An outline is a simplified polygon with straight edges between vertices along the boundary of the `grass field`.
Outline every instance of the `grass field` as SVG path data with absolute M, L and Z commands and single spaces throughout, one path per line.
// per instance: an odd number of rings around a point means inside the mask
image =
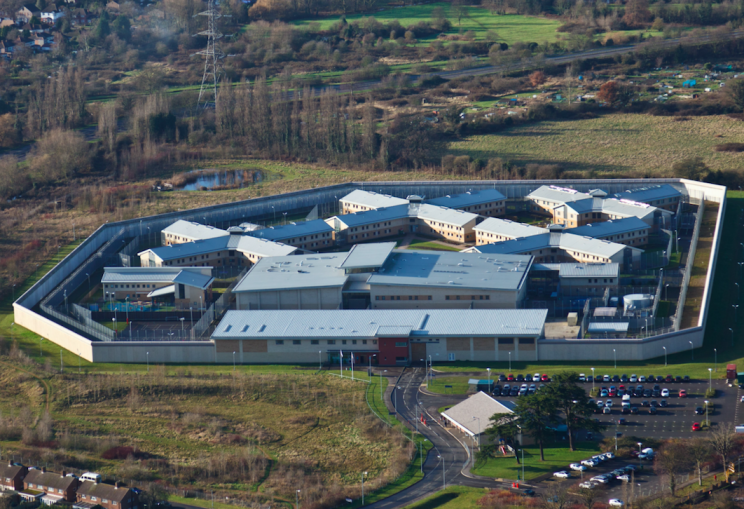
M 434 242 L 421 239 L 415 239 L 410 243 L 409 249 L 421 249 L 425 250 L 446 251 L 460 251 L 459 247 L 447 245 L 443 243 Z
M 459 25 L 456 14 L 449 3 L 438 2 L 429 4 L 403 7 L 383 10 L 367 16 L 361 15 L 351 15 L 346 17 L 349 22 L 366 17 L 373 17 L 384 24 L 396 20 L 404 27 L 424 21 L 431 21 L 433 10 L 438 7 L 443 9 L 446 16 L 452 24 L 452 28 L 447 34 L 454 34 L 473 30 L 476 40 L 484 40 L 488 30 L 494 31 L 499 35 L 498 42 L 505 42 L 510 45 L 517 41 L 530 42 L 551 42 L 557 39 L 558 33 L 556 29 L 562 24 L 558 21 L 545 18 L 511 14 L 503 15 L 495 15 L 486 9 L 478 7 L 467 7 L 468 16 L 461 19 Z M 339 21 L 339 17 L 334 17 L 318 20 L 300 20 L 293 23 L 299 26 L 308 26 L 312 23 L 318 23 L 321 30 L 326 30 L 333 24 Z
M 576 445 L 576 451 L 571 451 L 565 446 L 566 442 L 548 445 L 544 449 L 545 461 L 540 461 L 539 447 L 524 447 L 524 474 L 527 481 L 542 475 L 561 470 L 568 469 L 568 465 L 573 462 L 578 462 L 600 452 L 597 442 L 581 442 Z M 488 458 L 487 460 L 477 461 L 471 473 L 494 478 L 517 479 L 517 475 L 521 476 L 521 467 L 513 457 L 502 457 L 500 458 Z
M 632 170 L 645 172 L 655 177 L 668 175 L 674 162 L 690 157 L 700 156 L 714 170 L 741 170 L 741 155 L 736 153 L 714 152 L 713 146 L 723 143 L 744 142 L 744 133 L 739 122 L 724 116 L 692 117 L 688 121 L 678 122 L 671 117 L 660 117 L 638 114 L 612 114 L 593 119 L 570 121 L 548 121 L 520 126 L 492 135 L 476 135 L 450 144 L 449 152 L 455 155 L 468 155 L 474 158 L 486 159 L 498 157 L 516 163 L 555 163 L 563 165 L 567 170 L 593 170 L 602 173 Z
M 406 509 L 482 509 L 476 502 L 488 491 L 480 488 L 472 488 L 460 486 L 451 486 L 431 496 L 413 504 L 406 506 Z

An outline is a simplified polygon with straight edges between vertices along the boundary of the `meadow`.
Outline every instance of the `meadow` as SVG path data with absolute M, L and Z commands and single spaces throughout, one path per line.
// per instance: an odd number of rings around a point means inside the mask
M 559 164 L 568 170 L 595 171 L 597 175 L 625 171 L 642 172 L 651 177 L 668 176 L 674 162 L 687 158 L 699 156 L 713 170 L 742 170 L 741 155 L 737 153 L 716 152 L 713 146 L 725 143 L 744 143 L 744 132 L 740 122 L 725 116 L 691 117 L 684 121 L 678 121 L 673 117 L 638 114 L 608 114 L 597 118 L 571 121 L 546 121 L 518 126 L 492 135 L 475 135 L 450 143 L 448 152 L 454 155 L 467 155 L 484 160 L 497 157 L 518 164 L 539 163 Z
M 459 22 L 455 11 L 450 3 L 439 2 L 429 4 L 401 7 L 382 10 L 371 15 L 350 15 L 346 18 L 349 23 L 367 17 L 373 17 L 384 24 L 396 20 L 405 27 L 424 21 L 431 21 L 434 8 L 441 8 L 452 24 L 452 29 L 445 33 L 449 35 L 473 31 L 476 40 L 485 40 L 487 31 L 493 31 L 498 35 L 497 42 L 504 42 L 511 45 L 517 42 L 554 42 L 558 37 L 557 28 L 561 25 L 559 21 L 541 17 L 536 17 L 512 14 L 500 15 L 492 14 L 489 10 L 479 7 L 466 7 L 467 15 L 461 18 Z M 299 20 L 292 23 L 298 26 L 317 26 L 321 30 L 327 30 L 341 18 L 335 16 L 317 20 Z

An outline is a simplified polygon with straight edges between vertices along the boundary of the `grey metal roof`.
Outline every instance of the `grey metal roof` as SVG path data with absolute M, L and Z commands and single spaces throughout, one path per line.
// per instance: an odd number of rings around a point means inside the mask
M 250 292 L 329 287 L 342 287 L 346 281 L 347 277 L 343 269 L 338 268 L 349 253 L 332 253 L 274 257 L 268 257 L 260 259 L 234 288 L 234 292 Z
M 349 227 L 352 227 L 403 218 L 409 216 L 409 204 L 381 208 L 374 210 L 366 211 L 334 216 L 342 223 Z M 331 225 L 334 218 L 330 218 L 325 221 Z
M 619 264 L 615 263 L 561 263 L 559 269 L 559 277 L 563 278 L 582 277 L 609 277 L 616 278 L 619 274 Z
M 472 250 L 487 254 L 515 254 L 529 252 L 541 249 L 560 248 L 608 258 L 613 256 L 625 249 L 638 249 L 632 247 L 597 239 L 564 233 L 549 233 L 522 238 L 473 247 Z
M 506 199 L 504 195 L 495 189 L 487 189 L 478 191 L 469 191 L 465 193 L 446 196 L 425 201 L 428 204 L 457 209 L 470 206 L 504 200 Z
M 343 338 L 377 338 L 380 333 L 387 335 L 390 327 L 398 328 L 396 333 L 403 337 L 471 337 L 475 336 L 496 337 L 540 337 L 543 333 L 547 310 L 522 309 L 518 310 L 471 309 L 445 310 L 289 310 L 267 311 L 228 311 L 212 335 L 212 339 L 276 339 Z
M 396 246 L 397 242 L 385 242 L 379 243 L 358 244 L 353 246 L 340 266 L 343 269 L 376 268 L 381 267 L 389 257 L 391 252 Z
M 613 197 L 619 199 L 624 198 L 639 202 L 644 202 L 662 199 L 676 199 L 681 197 L 682 193 L 669 184 L 644 187 L 625 191 L 621 193 L 613 194 Z
M 254 254 L 261 257 L 276 256 L 285 256 L 295 252 L 298 248 L 279 243 L 246 235 L 233 234 L 228 236 L 183 243 L 154 248 L 140 252 L 138 256 L 151 251 L 159 258 L 164 261 L 207 254 L 224 250 L 234 250 L 249 254 Z
M 178 220 L 163 230 L 163 232 L 186 237 L 193 239 L 207 239 L 221 237 L 229 235 L 225 230 L 194 222 L 182 220 Z
M 408 204 L 408 200 L 374 192 L 357 189 L 340 199 L 340 201 L 353 203 L 369 207 L 376 209 L 382 207 L 390 207 L 404 204 Z
M 203 289 L 207 288 L 213 280 L 212 276 L 203 273 L 208 271 L 210 275 L 213 267 L 200 267 L 196 268 L 180 267 L 105 267 L 103 276 L 101 282 L 104 283 L 178 283 Z
M 629 328 L 629 322 L 590 322 L 588 328 L 588 332 L 592 333 L 615 332 L 627 332 Z
M 341 222 L 349 227 L 351 227 L 404 218 L 406 217 L 423 219 L 440 222 L 462 227 L 479 216 L 473 213 L 426 204 L 414 205 L 407 204 L 384 208 L 335 216 Z M 334 218 L 330 218 L 326 222 L 331 225 Z
M 656 207 L 643 203 L 634 203 L 627 200 L 619 200 L 612 198 L 602 200 L 602 201 L 600 210 L 604 213 L 617 215 L 626 217 L 630 217 L 634 216 L 640 218 L 653 217 Z
M 276 241 L 280 241 L 305 236 L 332 232 L 333 230 L 325 221 L 321 219 L 302 222 L 293 222 L 285 225 L 273 226 L 261 229 L 248 231 L 247 234 L 253 237 Z
M 644 230 L 648 230 L 650 228 L 648 224 L 637 217 L 633 216 L 619 219 L 593 223 L 583 226 L 565 230 L 566 233 L 595 238 L 600 238 L 615 235 L 622 234 Z
M 513 414 L 513 411 L 516 406 L 513 402 L 505 400 L 497 401 L 484 392 L 478 392 L 467 399 L 443 412 L 442 415 L 455 422 L 460 426 L 466 429 L 470 435 L 474 436 L 482 433 L 493 424 L 491 418 L 497 414 Z
M 438 221 L 449 224 L 459 226 L 463 226 L 478 217 L 478 215 L 468 212 L 427 204 L 421 204 L 416 217 L 427 220 Z
M 160 288 L 152 291 L 148 293 L 147 297 L 156 297 L 165 295 L 174 294 L 175 292 L 175 285 L 168 285 L 170 286 Z
M 487 233 L 491 233 L 514 238 L 518 238 L 547 233 L 549 229 L 529 225 L 505 219 L 495 218 L 488 218 L 474 228 L 476 232 L 481 231 Z
M 527 195 L 527 198 L 536 199 L 542 199 L 546 201 L 564 203 L 573 202 L 592 198 L 591 195 L 568 188 L 551 185 L 549 186 L 542 186 L 534 191 Z
M 516 290 L 522 286 L 534 257 L 522 255 L 508 255 L 492 256 L 475 253 L 399 250 L 395 250 L 378 272 L 372 274 L 368 280 L 369 285 L 389 285 L 443 287 L 462 289 L 468 288 L 498 290 Z

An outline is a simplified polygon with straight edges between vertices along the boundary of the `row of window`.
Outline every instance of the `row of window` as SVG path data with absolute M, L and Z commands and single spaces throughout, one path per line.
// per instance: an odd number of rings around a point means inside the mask
M 349 238 L 352 240 L 356 240 L 359 238 L 367 238 L 370 236 L 378 236 L 382 234 L 389 234 L 393 231 L 390 229 L 386 229 L 382 231 L 377 231 L 370 233 L 365 233 L 361 235 L 353 235 Z
M 352 232 L 368 230 L 371 228 L 378 228 L 384 226 L 391 226 L 392 222 L 390 221 L 386 221 L 388 222 L 385 222 L 373 224 L 362 226 L 350 228 L 351 233 Z
M 387 300 L 391 301 L 396 300 L 432 300 L 432 295 L 411 295 L 405 296 L 407 295 L 399 296 L 401 295 L 385 296 L 381 296 L 377 295 L 379 296 L 375 296 L 375 300 L 379 301 L 383 301 Z
M 93 496 L 91 496 L 90 499 L 92 502 L 96 502 L 97 501 L 97 497 Z M 109 500 L 108 500 L 104 498 L 100 501 L 105 504 L 105 503 L 109 503 Z M 118 505 L 117 502 L 118 501 L 112 501 L 113 506 L 114 505 Z M 82 498 L 85 499 L 87 498 L 86 495 L 81 495 Z
M 304 342 L 301 340 L 292 340 L 292 345 L 300 345 Z M 285 345 L 285 340 L 275 340 L 275 345 Z M 320 345 L 320 340 L 310 340 L 310 345 Z M 337 340 L 326 340 L 326 344 L 331 345 L 335 345 Z M 349 340 L 341 340 L 341 345 L 347 345 Z M 358 345 L 358 340 L 351 340 L 351 345 Z M 361 345 L 368 345 L 368 340 L 361 340 Z M 372 340 L 372 344 L 375 345 L 377 344 L 377 340 Z
M 116 284 L 104 284 L 104 289 L 130 289 L 130 285 L 128 283 L 127 285 L 121 284 L 122 285 Z M 153 289 L 157 288 L 157 286 L 153 284 L 154 285 L 146 284 L 131 284 L 131 288 L 133 289 L 137 288 L 148 289 L 152 288 Z
M 54 493 L 55 489 L 51 487 L 47 487 L 46 490 L 43 485 L 36 485 L 36 487 L 33 483 L 29 483 L 29 488 L 34 488 L 40 491 L 45 491 L 49 493 Z M 57 493 L 61 494 L 65 492 L 61 489 L 57 489 Z
M 326 238 L 330 237 L 331 233 L 329 232 L 330 233 L 326 233 L 314 235 L 303 237 L 288 239 L 285 241 L 286 243 L 301 242 L 307 241 L 308 239 L 312 240 L 320 238 Z
M 444 298 L 447 300 L 490 300 L 490 295 L 448 295 Z

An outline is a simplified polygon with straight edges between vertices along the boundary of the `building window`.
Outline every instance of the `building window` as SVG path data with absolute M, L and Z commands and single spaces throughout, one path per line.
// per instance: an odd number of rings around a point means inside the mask
M 403 341 L 405 342 L 396 342 L 395 345 L 397 347 L 407 347 L 407 342 Z
M 346 345 L 347 344 L 347 340 L 342 340 L 342 345 Z
M 317 345 L 319 344 L 319 340 L 311 340 L 311 345 Z
M 335 345 L 335 340 L 327 340 L 327 344 L 330 345 Z
M 301 345 L 302 343 L 302 341 L 300 340 L 293 340 L 293 345 Z
M 276 345 L 282 345 L 284 344 L 284 340 L 276 340 Z

